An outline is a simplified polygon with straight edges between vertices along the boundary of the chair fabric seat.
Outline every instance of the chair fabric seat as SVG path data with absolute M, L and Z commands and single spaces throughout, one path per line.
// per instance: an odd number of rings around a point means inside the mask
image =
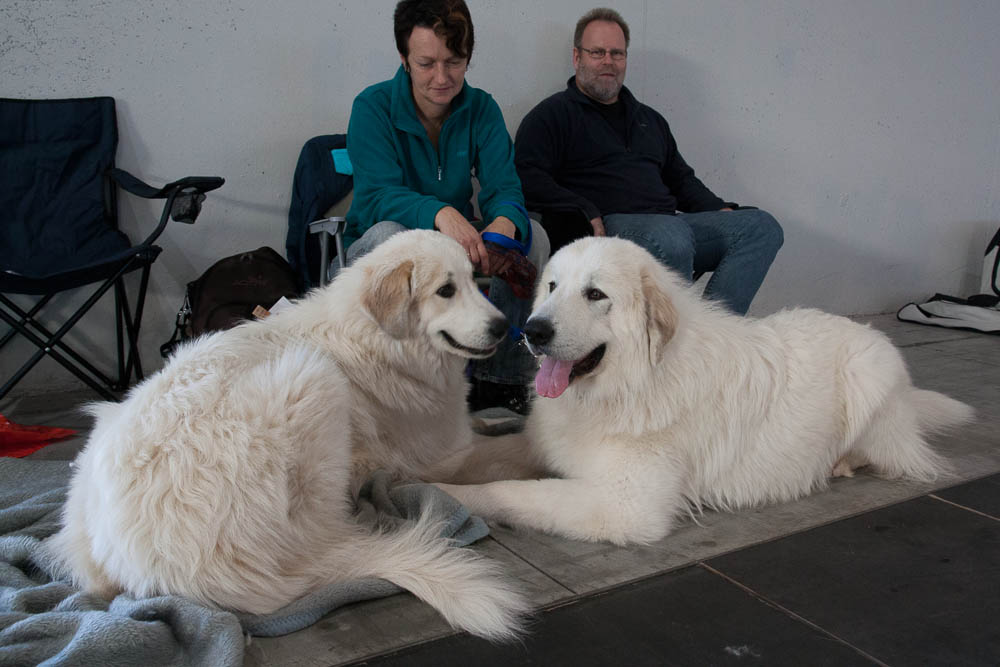
M 135 256 L 138 260 L 128 267 L 127 273 L 134 271 L 152 263 L 163 249 L 159 245 L 127 247 L 109 256 L 104 256 L 102 260 L 44 276 L 28 276 L 9 271 L 0 271 L 0 292 L 5 293 L 39 295 L 72 289 L 110 278 L 126 263 Z

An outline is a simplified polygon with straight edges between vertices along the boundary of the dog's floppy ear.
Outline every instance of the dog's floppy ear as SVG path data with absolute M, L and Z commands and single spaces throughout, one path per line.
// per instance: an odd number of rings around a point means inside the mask
M 641 274 L 641 282 L 646 318 L 646 325 L 650 359 L 652 364 L 656 365 L 661 361 L 665 347 L 675 334 L 678 316 L 673 302 L 649 270 L 644 269 Z
M 396 339 L 404 339 L 412 334 L 418 319 L 418 314 L 413 296 L 412 280 L 415 263 L 411 260 L 407 260 L 388 271 L 377 271 L 373 268 L 369 268 L 367 274 L 369 285 L 362 298 L 362 303 L 383 330 Z

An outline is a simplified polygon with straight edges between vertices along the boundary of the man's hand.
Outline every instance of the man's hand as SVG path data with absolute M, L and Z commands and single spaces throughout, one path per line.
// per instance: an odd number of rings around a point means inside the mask
M 476 268 L 489 276 L 489 258 L 479 232 L 473 226 L 458 210 L 450 206 L 446 206 L 438 211 L 435 217 L 434 224 L 436 229 L 459 242 L 466 251 L 468 258 Z
M 590 223 L 593 229 L 594 236 L 601 237 L 606 236 L 606 231 L 604 226 L 602 217 L 598 216 L 590 220 Z

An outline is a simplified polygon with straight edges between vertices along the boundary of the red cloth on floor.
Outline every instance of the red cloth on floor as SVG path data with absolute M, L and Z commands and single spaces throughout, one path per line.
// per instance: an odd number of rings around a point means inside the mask
M 11 457 L 24 457 L 56 441 L 76 435 L 76 430 L 54 427 L 16 424 L 0 414 L 0 456 Z

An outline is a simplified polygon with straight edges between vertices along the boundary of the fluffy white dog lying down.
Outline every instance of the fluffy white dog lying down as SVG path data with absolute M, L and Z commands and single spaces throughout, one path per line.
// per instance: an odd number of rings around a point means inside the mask
M 96 426 L 77 462 L 61 530 L 47 544 L 77 584 L 109 596 L 123 590 L 139 597 L 172 593 L 248 613 L 269 613 L 322 585 L 365 577 L 382 577 L 412 592 L 438 610 L 452 625 L 492 639 L 512 636 L 528 604 L 499 578 L 496 566 L 437 537 L 441 528 L 426 520 L 399 532 L 371 533 L 352 521 L 353 500 L 361 482 L 375 469 L 387 469 L 404 478 L 420 478 L 440 460 L 467 446 L 472 436 L 466 412 L 466 360 L 490 355 L 506 330 L 505 318 L 476 290 L 469 261 L 459 245 L 437 232 L 415 231 L 398 234 L 343 272 L 332 285 L 267 318 L 200 338 L 181 348 L 162 370 L 132 390 L 124 402 L 93 405 Z
M 524 431 L 534 452 L 557 479 L 507 480 L 481 485 L 438 485 L 482 517 L 575 538 L 619 543 L 656 541 L 669 533 L 678 515 L 702 507 L 732 509 L 798 498 L 826 485 L 831 473 L 846 474 L 865 464 L 882 476 L 929 480 L 945 471 L 945 463 L 927 444 L 924 435 L 972 419 L 971 408 L 942 394 L 914 389 L 900 354 L 883 334 L 847 319 L 812 310 L 787 310 L 759 320 L 736 317 L 705 301 L 639 246 L 619 238 L 584 238 L 554 254 L 543 273 L 525 334 L 533 351 L 544 355 L 536 382 L 538 395 Z

